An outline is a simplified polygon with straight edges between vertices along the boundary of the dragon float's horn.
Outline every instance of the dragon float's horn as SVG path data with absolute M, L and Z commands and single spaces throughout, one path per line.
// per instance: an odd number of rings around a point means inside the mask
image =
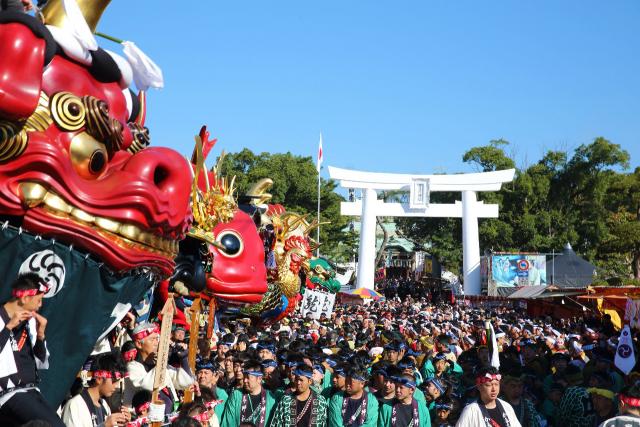
M 314 252 L 324 244 L 321 243 L 317 244 L 315 243 L 309 245 L 309 249 L 312 254 Z
M 201 194 L 198 187 L 198 181 L 200 173 L 204 171 L 204 176 L 208 175 L 204 169 L 204 162 L 202 158 L 202 144 L 200 136 L 196 136 L 195 139 L 194 155 L 195 159 L 195 168 L 191 164 L 192 173 L 193 171 L 192 194 L 192 210 L 195 222 L 200 222 L 204 220 L 205 213 L 200 203 L 201 198 Z
M 318 228 L 323 225 L 326 225 L 331 223 L 330 221 L 326 221 L 318 222 L 316 218 L 305 228 L 304 233 L 305 235 L 309 236 L 311 232 L 312 231 L 317 228 Z
M 202 152 L 202 141 L 200 136 L 196 136 L 195 139 L 194 154 L 192 158 L 193 164 L 195 164 L 195 178 L 194 185 L 197 185 L 197 181 L 200 173 L 206 169 Z
M 202 146 L 203 154 L 203 160 L 206 160 L 211 150 L 215 146 L 217 139 L 215 138 L 211 140 L 209 138 L 209 133 L 206 128 L 206 126 L 202 126 L 200 132 L 200 136 L 202 141 L 203 147 Z
M 234 175 L 232 178 L 227 190 L 228 194 L 233 194 L 235 189 L 234 190 L 234 185 L 236 180 L 236 176 Z
M 291 230 L 295 230 L 302 222 L 303 225 L 307 215 L 302 216 L 302 215 L 295 214 L 291 213 L 286 215 L 283 219 L 284 227 L 282 233 L 284 235 L 288 235 Z M 295 218 L 290 223 L 289 218 Z
M 203 164 L 211 150 L 215 145 L 217 141 L 216 137 L 215 139 L 209 140 L 210 134 L 207 129 L 206 125 L 203 125 L 200 130 L 198 136 L 201 142 L 201 152 Z M 196 148 L 195 146 L 192 155 L 192 163 L 197 164 L 197 157 Z
M 189 162 L 189 161 L 185 155 L 185 159 L 189 165 L 191 174 L 192 182 L 195 177 L 195 171 L 193 163 Z
M 215 165 L 212 170 L 217 180 L 220 180 L 222 166 L 226 153 L 223 149 Z
M 141 90 L 138 94 L 137 97 L 139 108 L 137 116 L 133 121 L 137 124 L 144 127 L 146 119 L 146 92 Z
M 254 205 L 262 205 L 266 203 L 272 199 L 272 195 L 266 191 L 273 185 L 273 180 L 269 178 L 263 178 L 254 184 L 247 192 L 247 196 L 251 197 L 252 199 L 250 203 Z
M 304 231 L 304 235 L 309 235 L 311 232 L 312 231 L 317 228 L 321 225 L 315 218 L 311 223 L 306 226 Z
M 71 0 L 77 2 L 80 10 L 91 31 L 95 32 L 98 24 L 103 13 L 108 6 L 111 0 Z M 42 9 L 42 13 L 45 24 L 55 26 L 61 28 L 66 28 L 68 18 L 63 4 L 63 0 L 48 0 L 46 4 Z

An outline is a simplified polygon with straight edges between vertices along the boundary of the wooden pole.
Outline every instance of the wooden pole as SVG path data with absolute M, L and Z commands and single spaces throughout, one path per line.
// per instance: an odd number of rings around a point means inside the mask
M 201 306 L 201 298 L 197 297 L 194 301 L 189 311 L 191 313 L 190 320 L 190 332 L 188 352 L 188 362 L 191 372 L 195 374 L 196 357 L 198 352 L 198 344 L 199 326 Z M 194 395 L 192 389 L 185 390 L 183 402 L 186 403 L 193 401 Z
M 213 330 L 215 319 L 215 313 L 216 305 L 215 300 L 212 296 L 209 303 L 209 312 L 207 330 L 207 339 L 209 339 L 210 340 L 213 334 Z
M 156 354 L 156 363 L 152 397 L 152 402 L 156 404 L 162 404 L 158 397 L 160 389 L 164 387 L 166 377 L 166 373 L 169 351 L 169 344 L 174 313 L 175 309 L 174 294 L 169 292 L 167 300 L 161 312 L 162 316 L 160 336 L 158 350 Z M 160 427 L 163 422 L 152 422 L 150 427 Z

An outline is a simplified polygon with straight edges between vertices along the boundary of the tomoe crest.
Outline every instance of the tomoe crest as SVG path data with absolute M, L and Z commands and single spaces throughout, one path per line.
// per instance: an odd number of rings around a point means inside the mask
M 46 250 L 34 253 L 27 258 L 22 264 L 19 270 L 19 274 L 32 273 L 38 274 L 42 279 L 49 283 L 50 289 L 45 295 L 45 298 L 50 298 L 54 296 L 61 290 L 64 285 L 66 269 L 61 258 L 56 255 L 52 250 Z

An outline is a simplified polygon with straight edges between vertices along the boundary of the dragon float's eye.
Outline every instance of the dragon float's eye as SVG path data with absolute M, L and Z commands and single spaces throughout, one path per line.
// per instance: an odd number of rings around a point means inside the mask
M 242 240 L 238 234 L 234 231 L 226 230 L 219 234 L 216 240 L 218 244 L 216 246 L 222 253 L 228 257 L 235 257 L 241 254 L 243 250 Z

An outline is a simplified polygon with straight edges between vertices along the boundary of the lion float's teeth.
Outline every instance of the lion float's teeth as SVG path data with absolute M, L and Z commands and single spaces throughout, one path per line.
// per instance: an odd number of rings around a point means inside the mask
M 20 183 L 20 189 L 22 193 L 22 197 L 25 204 L 29 207 L 34 207 L 40 205 L 48 192 L 45 186 L 36 183 Z
M 58 216 L 66 216 L 78 222 L 92 227 L 101 232 L 106 232 L 119 237 L 116 241 L 127 241 L 129 245 L 133 245 L 142 249 L 146 248 L 172 258 L 177 254 L 179 247 L 179 242 L 165 238 L 144 230 L 133 224 L 119 222 L 109 218 L 95 216 L 70 204 L 64 199 L 41 184 L 30 182 L 26 182 L 19 185 L 21 196 L 24 206 L 34 208 L 43 205 L 49 211 Z
M 73 208 L 71 212 L 71 215 L 75 218 L 81 221 L 88 223 L 94 223 L 95 221 L 95 217 L 77 208 Z
M 141 232 L 140 228 L 134 225 L 130 224 L 122 224 L 120 227 L 119 234 L 131 240 L 137 241 L 141 233 Z
M 45 196 L 43 200 L 46 206 L 55 210 L 68 214 L 70 214 L 73 208 L 73 207 L 67 204 L 65 200 L 53 193 L 49 192 Z
M 100 217 L 96 217 L 95 220 L 95 224 L 99 227 L 109 232 L 117 234 L 120 228 L 120 223 L 117 222 L 107 218 Z

